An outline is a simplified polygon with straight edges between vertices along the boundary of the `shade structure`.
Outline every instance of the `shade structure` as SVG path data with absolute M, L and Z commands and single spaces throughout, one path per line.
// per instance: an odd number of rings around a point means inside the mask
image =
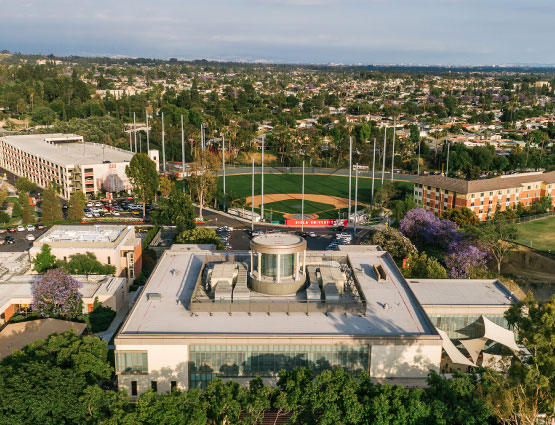
M 476 366 L 476 364 L 471 361 L 456 348 L 456 347 L 445 332 L 437 328 L 436 329 L 441 337 L 443 342 L 443 348 L 453 363 L 466 365 L 471 366 Z
M 487 341 L 487 339 L 482 337 L 482 338 L 471 339 L 467 340 L 459 340 L 469 353 L 473 361 L 476 363 L 479 355 Z
M 491 340 L 503 345 L 518 353 L 520 349 L 516 343 L 514 333 L 510 330 L 504 328 L 494 323 L 482 315 L 482 317 L 484 324 L 484 334 L 483 338 Z

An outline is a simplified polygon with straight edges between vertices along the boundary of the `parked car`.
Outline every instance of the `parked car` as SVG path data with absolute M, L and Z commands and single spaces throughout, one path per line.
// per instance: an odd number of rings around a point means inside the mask
M 8 244 L 13 244 L 15 241 L 13 236 L 9 235 L 5 237 L 5 242 Z
M 85 215 L 86 218 L 93 218 L 93 213 L 91 212 L 86 212 Z
M 45 225 L 41 224 L 43 223 L 38 223 L 36 226 L 37 229 L 40 230 L 45 228 Z
M 16 232 L 16 228 L 11 226 L 6 230 L 11 233 Z
M 116 216 L 120 216 L 120 213 L 118 211 L 114 210 L 112 211 L 112 215 Z
M 0 234 L 6 233 L 8 231 L 4 228 L 0 228 Z
M 89 202 L 86 203 L 86 206 L 89 207 L 93 207 L 94 205 L 94 203 L 89 201 Z
M 35 231 L 36 229 L 34 225 L 30 224 L 29 223 L 26 227 L 26 230 L 29 232 Z
M 22 232 L 26 230 L 25 227 L 26 226 L 20 225 L 17 226 L 17 231 L 20 232 Z
M 0 245 L 4 245 L 6 242 L 6 240 L 4 239 L 0 239 Z
M 26 236 L 26 240 L 29 241 L 33 241 L 35 240 L 35 236 L 34 235 L 30 233 L 31 234 L 27 234 Z

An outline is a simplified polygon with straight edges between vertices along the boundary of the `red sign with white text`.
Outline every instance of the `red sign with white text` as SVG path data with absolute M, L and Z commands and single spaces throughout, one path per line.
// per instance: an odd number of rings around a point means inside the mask
M 344 226 L 348 225 L 347 224 L 347 220 L 345 219 L 286 219 L 286 226 L 298 227 L 302 226 L 321 227 Z

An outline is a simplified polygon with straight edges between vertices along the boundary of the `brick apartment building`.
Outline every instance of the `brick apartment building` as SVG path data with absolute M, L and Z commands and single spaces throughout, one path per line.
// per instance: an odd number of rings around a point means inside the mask
M 438 175 L 422 176 L 415 180 L 414 191 L 414 199 L 421 207 L 439 216 L 447 209 L 454 208 L 469 207 L 482 222 L 494 214 L 498 208 L 502 211 L 510 208 L 514 208 L 520 203 L 526 207 L 542 197 L 549 196 L 555 200 L 555 171 L 546 173 L 536 172 L 499 176 L 491 179 L 475 180 L 464 180 L 446 177 Z

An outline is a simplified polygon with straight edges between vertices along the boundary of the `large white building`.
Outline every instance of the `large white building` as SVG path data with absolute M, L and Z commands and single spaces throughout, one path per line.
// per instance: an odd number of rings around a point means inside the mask
M 162 392 L 175 388 L 203 387 L 215 376 L 244 383 L 259 375 L 269 384 L 274 383 L 280 369 L 307 366 L 317 370 L 339 365 L 350 372 L 366 371 L 374 380 L 407 385 L 423 385 L 430 370 L 451 369 L 476 365 L 455 347 L 445 332 L 439 332 L 443 319 L 451 324 L 450 332 L 475 323 L 478 330 L 468 337 L 480 336 L 484 326 L 509 307 L 512 301 L 510 292 L 500 284 L 490 281 L 468 282 L 469 288 L 480 288 L 477 298 L 467 297 L 456 307 L 456 295 L 442 298 L 441 293 L 449 294 L 451 280 L 439 281 L 405 280 L 388 253 L 375 246 L 342 246 L 340 251 L 306 251 L 306 243 L 302 238 L 289 234 L 268 234 L 253 238 L 250 251 L 214 251 L 213 246 L 175 245 L 163 255 L 115 340 L 116 371 L 119 384 L 133 397 L 150 389 Z M 446 351 L 456 365 L 446 364 L 441 350 Z M 459 281 L 456 290 L 464 292 L 465 281 Z M 491 317 L 476 316 L 478 310 Z M 491 302 L 498 308 L 483 308 Z
M 92 195 L 99 191 L 113 192 L 128 191 L 132 188 L 124 170 L 133 156 L 133 152 L 120 149 L 109 145 L 85 142 L 82 136 L 71 134 L 35 134 L 0 137 L 0 166 L 16 175 L 26 177 L 41 187 L 45 187 L 54 180 L 61 189 L 60 196 L 67 199 L 73 190 L 81 190 L 87 195 Z M 158 154 L 157 150 L 150 150 L 149 155 L 156 163 L 158 168 Z

